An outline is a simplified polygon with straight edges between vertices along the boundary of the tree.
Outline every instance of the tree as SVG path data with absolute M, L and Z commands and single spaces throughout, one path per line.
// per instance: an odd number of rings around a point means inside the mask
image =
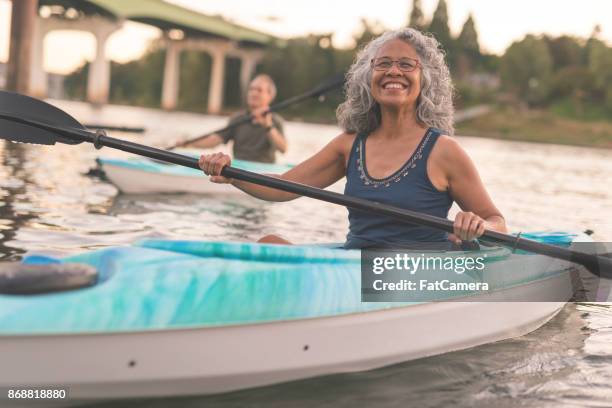
M 356 53 L 352 50 L 338 50 L 333 48 L 331 34 L 311 35 L 287 40 L 284 46 L 273 46 L 267 50 L 262 62 L 258 67 L 258 72 L 264 72 L 270 75 L 276 82 L 278 93 L 276 100 L 279 101 L 306 92 L 336 74 L 346 72 Z M 331 121 L 335 119 L 334 115 L 335 109 L 342 100 L 342 91 L 326 93 L 324 102 L 312 98 L 283 111 L 286 116 L 297 115 L 303 119 L 305 114 L 310 114 Z M 361 35 L 364 41 L 369 37 Z
M 372 22 L 362 17 L 361 22 L 361 29 L 359 33 L 353 36 L 355 43 L 355 49 L 359 49 L 366 44 L 383 33 L 385 29 L 379 21 Z
M 471 57 L 476 58 L 480 55 L 480 48 L 478 40 L 478 36 L 474 21 L 472 14 L 470 14 L 468 18 L 464 24 L 461 32 L 457 40 L 457 46 L 459 50 L 467 54 Z
M 603 101 L 608 110 L 612 113 L 612 48 L 608 47 L 603 41 L 591 37 L 588 52 L 588 69 L 592 76 L 595 87 L 597 89 L 595 97 Z
M 421 5 L 421 0 L 413 0 L 413 6 L 409 18 L 408 26 L 416 29 L 422 31 L 424 30 L 426 26 L 425 21 L 425 17 Z
M 583 47 L 578 39 L 565 35 L 559 37 L 553 38 L 546 36 L 543 38 L 547 43 L 553 60 L 554 70 L 556 71 L 563 68 L 570 67 L 577 67 L 583 65 L 584 58 L 583 57 Z
M 470 14 L 464 25 L 456 43 L 457 53 L 456 59 L 457 71 L 459 77 L 464 77 L 476 67 L 481 65 L 481 58 L 480 49 L 478 41 L 478 36 L 472 15 Z
M 516 94 L 530 105 L 541 105 L 546 101 L 550 91 L 550 79 L 552 71 L 552 58 L 545 40 L 528 34 L 523 40 L 511 44 L 502 57 L 500 66 L 502 83 L 506 89 Z
M 445 0 L 440 0 L 435 11 L 431 22 L 427 30 L 432 33 L 441 44 L 446 52 L 449 65 L 454 65 L 454 43 L 450 31 L 448 21 L 448 14 L 446 2 Z
M 166 52 L 162 44 L 158 42 L 154 42 L 140 59 L 128 62 L 123 64 L 111 62 L 111 71 L 110 102 L 118 104 L 131 104 L 140 106 L 159 107 L 160 103 L 163 78 L 163 72 Z

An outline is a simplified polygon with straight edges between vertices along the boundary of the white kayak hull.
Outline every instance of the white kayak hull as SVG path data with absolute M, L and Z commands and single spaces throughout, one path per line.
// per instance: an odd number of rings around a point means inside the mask
M 70 399 L 54 402 L 62 405 L 110 399 L 214 394 L 336 373 L 362 371 L 524 335 L 538 328 L 554 316 L 565 305 L 558 300 L 572 291 L 568 272 L 516 287 L 485 295 L 488 300 L 521 299 L 549 299 L 557 300 L 549 302 L 444 302 L 420 304 L 384 310 L 328 317 L 231 326 L 120 333 L 61 335 L 9 336 L 0 338 L 0 357 L 3 365 L 11 370 L 0 370 L 0 388 L 9 386 L 21 389 L 51 385 L 69 388 Z
M 104 173 L 107 179 L 112 183 L 122 192 L 128 194 L 188 193 L 195 194 L 234 195 L 239 194 L 246 195 L 239 190 L 228 184 L 212 183 L 206 175 L 200 170 L 181 166 L 162 163 L 143 158 L 120 159 L 98 157 L 97 162 L 99 167 Z M 235 159 L 231 162 L 233 167 L 258 173 L 273 174 L 281 174 L 290 169 L 293 165 L 285 164 L 262 163 Z M 195 158 L 199 157 L 192 152 L 181 152 L 184 154 Z
M 129 194 L 171 194 L 176 193 L 222 195 L 245 195 L 242 191 L 228 184 L 211 183 L 205 174 L 191 176 L 156 173 L 109 164 L 105 164 L 103 169 L 108 180 L 118 188 L 122 193 Z

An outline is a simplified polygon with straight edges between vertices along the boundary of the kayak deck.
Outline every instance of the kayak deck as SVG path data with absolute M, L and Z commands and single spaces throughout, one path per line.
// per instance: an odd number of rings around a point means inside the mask
M 25 259 L 27 264 L 74 263 L 90 265 L 97 269 L 100 281 L 94 286 L 73 291 L 33 296 L 0 296 L 0 334 L 79 333 L 154 330 L 175 328 L 202 327 L 324 317 L 401 307 L 406 304 L 391 302 L 361 302 L 361 251 L 329 248 L 318 246 L 285 246 L 264 244 L 194 241 L 145 240 L 133 246 L 110 248 L 60 259 L 32 256 Z M 552 268 L 548 259 L 543 256 L 512 254 L 506 248 L 493 247 L 478 251 L 445 253 L 460 256 L 487 255 L 486 281 L 492 285 L 491 291 L 526 283 L 562 272 L 568 268 L 568 263 L 559 262 L 559 267 Z M 482 276 L 472 276 L 467 272 L 460 279 L 469 282 L 481 280 Z M 467 291 L 463 296 L 474 295 Z

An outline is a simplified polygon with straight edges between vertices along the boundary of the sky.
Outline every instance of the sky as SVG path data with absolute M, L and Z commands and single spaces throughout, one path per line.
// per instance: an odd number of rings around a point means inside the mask
M 412 0 L 184 0 L 168 0 L 174 3 L 208 14 L 219 14 L 232 21 L 285 38 L 313 33 L 334 33 L 334 46 L 341 47 L 350 46 L 352 37 L 359 30 L 361 18 L 380 22 L 385 28 L 394 29 L 405 25 L 412 6 Z M 612 45 L 612 0 L 486 0 L 447 0 L 451 31 L 457 35 L 470 12 L 474 16 L 481 46 L 485 51 L 500 54 L 514 41 L 519 40 L 527 33 L 556 35 L 565 34 L 588 38 L 597 23 L 602 27 L 602 38 Z M 88 33 L 59 31 L 50 33 L 45 40 L 45 69 L 50 72 L 67 73 L 94 56 L 95 46 L 94 37 Z M 137 58 L 145 51 L 149 42 L 159 35 L 159 30 L 150 26 L 128 22 L 123 28 L 112 35 L 107 45 L 107 53 L 112 60 L 123 62 Z M 8 42 L 10 30 L 10 0 L 0 0 L 0 62 L 8 60 Z M 430 19 L 439 0 L 422 0 L 422 5 L 426 18 Z

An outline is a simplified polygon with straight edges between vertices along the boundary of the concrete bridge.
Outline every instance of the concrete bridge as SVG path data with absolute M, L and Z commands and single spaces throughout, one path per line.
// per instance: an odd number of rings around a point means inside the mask
M 223 104 L 225 57 L 238 57 L 241 61 L 240 81 L 243 92 L 254 72 L 256 65 L 263 56 L 263 48 L 276 39 L 270 35 L 234 24 L 219 17 L 208 16 L 182 7 L 159 0 L 39 0 L 39 14 L 35 19 L 32 49 L 32 61 L 30 75 L 30 94 L 37 97 L 47 97 L 47 74 L 43 71 L 44 38 L 50 32 L 56 30 L 77 30 L 91 32 L 96 40 L 96 55 L 89 68 L 87 87 L 87 101 L 101 105 L 108 101 L 110 82 L 110 62 L 106 55 L 106 42 L 111 35 L 122 27 L 126 20 L 134 21 L 155 26 L 162 30 L 166 53 L 161 105 L 165 109 L 174 109 L 177 104 L 179 91 L 180 53 L 184 50 L 198 50 L 208 53 L 212 59 L 212 65 L 207 108 L 209 113 L 219 113 Z

